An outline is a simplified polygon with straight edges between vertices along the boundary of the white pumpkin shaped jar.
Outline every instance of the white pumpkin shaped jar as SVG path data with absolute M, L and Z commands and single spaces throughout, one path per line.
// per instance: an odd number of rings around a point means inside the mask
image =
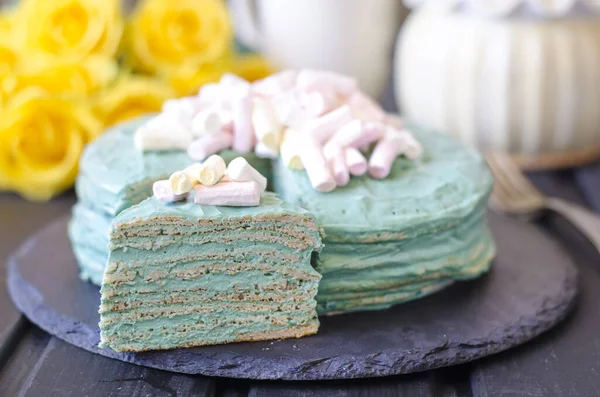
M 600 158 L 600 0 L 405 0 L 408 6 L 417 7 L 404 24 L 397 43 L 395 65 L 395 95 L 402 111 L 408 119 L 440 131 L 446 131 L 485 151 L 500 151 L 512 153 L 524 168 L 549 168 L 573 166 Z

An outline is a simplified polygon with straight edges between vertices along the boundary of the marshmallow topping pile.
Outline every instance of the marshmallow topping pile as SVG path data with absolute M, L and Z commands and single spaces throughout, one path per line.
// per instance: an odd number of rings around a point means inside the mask
M 260 202 L 260 195 L 266 190 L 267 182 L 266 178 L 250 165 L 242 156 L 231 161 L 227 167 L 223 158 L 218 155 L 212 155 L 202 163 L 195 163 L 180 171 L 174 172 L 169 179 L 155 182 L 153 186 L 153 193 L 156 198 L 164 202 L 172 202 L 185 200 L 190 192 L 194 190 L 193 203 L 204 205 L 231 206 L 258 206 Z
M 165 150 L 186 150 L 191 159 L 200 162 L 221 151 L 230 148 L 241 153 L 253 151 L 260 157 L 281 158 L 288 167 L 295 169 L 305 169 L 313 187 L 322 192 L 329 192 L 348 183 L 351 175 L 359 176 L 368 172 L 371 177 L 378 179 L 387 177 L 395 159 L 402 154 L 413 160 L 421 156 L 422 148 L 409 131 L 404 129 L 400 120 L 387 115 L 378 104 L 358 89 L 356 79 L 334 73 L 309 70 L 294 71 L 289 69 L 252 83 L 230 74 L 224 75 L 218 83 L 204 85 L 197 96 L 165 101 L 162 112 L 139 128 L 134 137 L 137 148 L 144 151 Z M 195 173 L 200 165 L 195 164 L 180 173 Z M 160 181 L 159 186 L 166 186 L 166 181 Z M 201 190 L 208 185 L 200 182 Z M 173 188 L 174 200 L 178 193 Z

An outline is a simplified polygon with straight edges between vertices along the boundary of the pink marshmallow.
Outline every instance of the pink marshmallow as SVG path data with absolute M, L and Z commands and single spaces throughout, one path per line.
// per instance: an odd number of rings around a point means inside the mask
M 239 182 L 228 182 L 220 182 L 212 186 L 206 186 L 199 184 L 194 187 L 194 203 L 202 205 L 231 206 L 258 206 L 260 202 L 261 189 L 255 181 Z
M 337 186 L 344 186 L 348 184 L 350 177 L 348 168 L 346 165 L 344 150 L 341 146 L 332 143 L 328 143 L 323 150 L 324 155 L 328 162 L 332 172 L 335 181 Z
M 328 192 L 334 190 L 336 186 L 336 183 L 330 171 L 330 167 L 323 154 L 321 145 L 314 139 L 308 136 L 306 138 L 301 140 L 302 146 L 300 149 L 300 158 L 312 185 L 317 190 L 323 192 Z
M 301 97 L 301 102 L 303 106 L 307 111 L 311 115 L 316 117 L 324 114 L 338 107 L 340 103 L 335 93 L 331 92 L 323 91 L 325 92 L 312 92 L 304 93 Z
M 348 100 L 348 105 L 360 115 L 362 119 L 370 121 L 384 122 L 386 118 L 386 114 L 384 110 L 372 99 L 361 91 L 357 91 L 352 94 Z
M 353 120 L 353 116 L 350 107 L 346 105 L 340 107 L 320 117 L 309 122 L 305 128 L 307 134 L 312 136 L 319 144 L 327 141 L 341 128 L 348 123 Z
M 170 186 L 169 180 L 161 180 L 153 183 L 153 195 L 160 201 L 169 203 L 183 200 L 187 197 L 187 193 L 181 194 L 175 194 L 172 190 Z
M 192 142 L 187 149 L 188 156 L 194 161 L 203 161 L 211 155 L 219 152 L 232 146 L 233 138 L 231 133 L 224 131 L 214 134 L 207 134 Z
M 384 137 L 378 142 L 373 151 L 369 160 L 368 167 L 368 172 L 373 178 L 382 179 L 388 176 L 392 165 L 398 155 L 402 153 L 407 148 L 407 142 L 403 138 L 401 132 L 390 126 Z
M 366 123 L 359 119 L 355 119 L 345 125 L 334 134 L 330 140 L 343 147 L 352 147 L 357 148 L 368 147 L 371 143 L 381 139 L 385 132 L 385 126 L 380 123 L 374 123 L 368 122 Z
M 354 78 L 330 72 L 325 72 L 309 70 L 303 70 L 298 73 L 296 84 L 299 89 L 306 91 L 313 91 L 330 90 L 342 96 L 347 97 L 351 96 L 357 89 L 357 82 Z
M 350 174 L 354 176 L 359 176 L 364 175 L 367 171 L 368 166 L 367 161 L 363 154 L 357 149 L 352 147 L 350 147 L 345 149 L 345 162 Z
M 232 145 L 233 149 L 241 153 L 245 153 L 250 152 L 253 148 L 255 139 L 251 119 L 252 103 L 250 95 L 246 94 L 247 95 L 242 95 L 232 100 L 233 116 L 233 141 Z

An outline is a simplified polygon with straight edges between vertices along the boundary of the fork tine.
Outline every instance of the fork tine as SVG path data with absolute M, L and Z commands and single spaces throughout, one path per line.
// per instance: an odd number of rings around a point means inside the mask
M 540 208 L 543 203 L 544 197 L 522 173 L 518 167 L 509 156 L 508 154 L 498 153 L 487 153 L 485 156 L 489 166 L 495 177 L 496 181 L 492 197 L 492 203 L 501 209 L 510 212 L 530 212 Z
M 494 192 L 498 199 L 504 198 L 502 201 L 510 202 L 514 197 L 514 189 L 511 188 L 511 184 L 505 171 L 495 154 L 486 154 L 486 159 L 490 168 L 492 172 L 495 177 Z
M 486 159 L 489 166 L 492 172 L 495 177 L 495 181 L 492 194 L 492 205 L 507 210 L 511 207 L 511 188 L 506 186 L 506 178 L 494 155 L 490 153 L 491 154 L 486 154 Z
M 524 175 L 514 161 L 506 154 L 498 154 L 497 159 L 498 159 L 508 178 L 511 182 L 514 189 L 515 189 L 523 195 L 528 196 L 532 196 L 537 198 L 541 196 L 541 194 L 535 187 Z

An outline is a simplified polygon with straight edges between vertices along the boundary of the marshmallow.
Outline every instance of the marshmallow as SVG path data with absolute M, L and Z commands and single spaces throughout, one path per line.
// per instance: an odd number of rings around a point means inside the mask
M 232 114 L 225 109 L 215 106 L 211 106 L 197 113 L 192 120 L 192 132 L 196 138 L 205 134 L 215 134 L 225 130 L 230 130 L 233 126 Z
M 169 186 L 173 193 L 179 195 L 188 193 L 198 182 L 198 173 L 202 166 L 200 163 L 192 164 L 192 165 L 181 171 L 177 171 L 172 174 L 169 179 Z
M 403 130 L 404 126 L 402 119 L 399 117 L 394 115 L 388 114 L 385 119 L 385 123 L 390 126 L 394 127 L 399 130 Z
M 179 194 L 181 195 L 176 194 L 171 190 L 169 180 L 161 180 L 153 183 L 153 195 L 159 200 L 163 202 L 173 202 L 182 200 L 186 198 L 188 194 Z
M 253 129 L 258 140 L 260 142 L 270 149 L 274 151 L 278 150 L 281 138 L 282 126 L 275 114 L 275 113 L 268 101 L 257 98 L 253 100 L 253 105 L 251 117 Z
M 378 142 L 373 151 L 369 160 L 368 167 L 368 172 L 373 178 L 382 179 L 388 176 L 392 165 L 397 156 L 405 151 L 408 146 L 407 140 L 405 138 L 404 134 L 392 127 L 389 127 L 384 137 Z
M 406 142 L 406 147 L 404 153 L 409 160 L 415 160 L 421 157 L 423 150 L 420 144 L 408 130 L 403 130 L 400 132 L 404 134 L 404 138 Z
M 367 160 L 359 150 L 353 147 L 345 148 L 345 162 L 350 174 L 354 176 L 359 176 L 364 175 L 367 171 Z
M 234 150 L 243 153 L 250 152 L 254 145 L 254 132 L 252 126 L 251 119 L 252 103 L 249 94 L 242 95 L 232 100 L 233 116 L 233 141 L 232 146 Z
M 252 89 L 255 94 L 266 97 L 274 97 L 279 95 L 292 89 L 296 82 L 297 72 L 293 70 L 286 70 L 272 75 L 253 84 Z
M 288 128 L 285 133 L 285 137 L 283 141 L 280 146 L 280 152 L 282 160 L 285 166 L 289 168 L 299 170 L 304 169 L 300 155 L 300 151 L 299 138 L 296 132 Z
M 261 189 L 261 193 L 266 190 L 267 184 L 267 179 L 248 163 L 246 159 L 242 157 L 238 157 L 231 161 L 227 167 L 226 174 L 230 181 L 239 182 L 253 181 L 257 183 Z
M 384 110 L 372 99 L 368 96 L 362 92 L 357 91 L 352 94 L 348 100 L 348 104 L 357 115 L 361 119 L 367 121 L 373 121 L 382 122 L 386 120 L 386 114 Z
M 328 140 L 342 127 L 354 119 L 350 107 L 346 105 L 344 105 L 308 123 L 305 128 L 306 133 L 312 136 L 318 143 L 322 143 Z
M 211 155 L 219 152 L 230 147 L 231 147 L 233 139 L 231 133 L 225 132 L 221 132 L 221 133 L 209 135 L 205 135 L 191 143 L 187 149 L 188 156 L 195 161 L 202 161 Z
M 202 205 L 231 206 L 258 206 L 260 202 L 261 189 L 255 181 L 248 181 L 244 182 L 221 182 L 213 186 L 196 185 L 194 189 L 194 203 Z
M 278 151 L 276 151 L 267 146 L 263 143 L 259 141 L 256 145 L 254 150 L 256 155 L 260 158 L 265 158 L 276 159 L 278 156 Z
M 185 150 L 193 140 L 191 131 L 175 116 L 164 113 L 150 120 L 145 124 L 139 127 L 134 134 L 134 144 L 139 150 L 146 151 L 172 150 L 179 149 Z
M 220 181 L 224 174 L 226 169 L 226 164 L 222 157 L 218 155 L 212 155 L 203 163 L 198 175 L 198 181 L 202 184 L 206 186 L 211 186 L 215 184 Z
M 326 144 L 323 150 L 324 155 L 327 160 L 333 174 L 333 176 L 337 186 L 344 186 L 348 184 L 350 177 L 348 169 L 346 165 L 344 149 L 340 146 L 335 144 Z
M 338 107 L 340 103 L 337 97 L 333 92 L 312 92 L 306 93 L 301 96 L 301 102 L 303 106 L 307 111 L 311 115 L 317 117 L 322 115 Z
M 225 73 L 221 78 L 219 84 L 227 89 L 231 89 L 235 91 L 248 92 L 251 88 L 251 84 L 244 79 L 236 75 L 229 73 Z
M 329 141 L 344 147 L 348 147 L 361 148 L 366 146 L 368 147 L 371 143 L 380 139 L 385 132 L 385 126 L 380 123 L 365 123 L 359 119 L 355 119 L 345 125 L 334 134 Z
M 288 93 L 276 97 L 271 100 L 272 105 L 275 111 L 277 117 L 281 123 L 290 127 L 297 129 L 303 128 L 310 120 L 314 119 L 302 105 L 300 100 L 296 94 Z
M 357 82 L 354 78 L 330 72 L 325 72 L 309 70 L 303 70 L 298 73 L 296 84 L 301 90 L 310 91 L 332 90 L 342 96 L 349 97 L 357 90 Z
M 298 143 L 301 143 L 300 152 L 300 158 L 308 175 L 312 186 L 317 190 L 323 192 L 328 192 L 334 190 L 336 186 L 336 183 L 330 171 L 330 168 L 323 154 L 322 148 L 317 140 L 310 136 L 306 136 Z
M 225 99 L 225 92 L 224 87 L 219 84 L 215 83 L 208 83 L 203 85 L 200 89 L 198 93 L 197 100 L 201 103 L 208 104 L 212 104 L 217 103 Z
M 169 99 L 164 102 L 162 106 L 162 112 L 167 113 L 176 113 L 179 117 L 187 119 L 191 119 L 194 115 L 196 111 L 196 97 L 184 97 L 177 99 Z

